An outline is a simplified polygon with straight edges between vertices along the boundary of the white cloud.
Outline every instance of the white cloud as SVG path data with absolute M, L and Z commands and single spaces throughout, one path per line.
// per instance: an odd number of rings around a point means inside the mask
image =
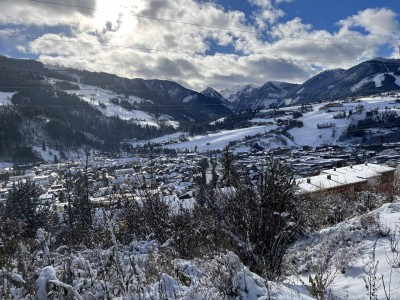
M 250 3 L 257 6 L 265 8 L 270 8 L 274 5 L 272 5 L 272 1 L 270 0 L 249 0 Z
M 96 4 L 88 0 L 77 5 L 98 7 L 98 10 L 89 12 L 82 9 L 48 6 L 42 5 L 37 7 L 29 1 L 25 11 L 20 0 L 9 2 L 9 10 L 5 10 L 4 2 L 0 2 L 0 24 L 19 24 L 45 26 L 65 25 L 71 31 L 68 36 L 52 33 L 45 34 L 35 39 L 27 45 L 19 43 L 18 50 L 38 55 L 43 62 L 63 65 L 84 69 L 114 73 L 124 77 L 156 78 L 173 80 L 191 88 L 201 90 L 208 86 L 223 88 L 245 83 L 261 84 L 269 80 L 278 80 L 294 82 L 302 82 L 319 70 L 327 68 L 348 67 L 359 61 L 377 55 L 379 46 L 389 42 L 388 33 L 398 30 L 395 12 L 386 9 L 366 10 L 338 22 L 338 31 L 332 33 L 325 30 L 319 30 L 297 18 L 280 24 L 278 19 L 285 13 L 272 14 L 277 4 L 291 1 L 285 0 L 272 1 L 264 0 L 252 0 L 253 4 L 261 8 L 260 13 L 256 15 L 256 26 L 249 25 L 255 16 L 246 16 L 243 12 L 228 10 L 214 3 L 191 0 L 114 0 L 112 6 L 109 1 L 98 0 Z M 243 31 L 233 31 L 169 22 L 153 19 L 137 17 L 138 15 L 217 27 L 234 28 Z M 232 47 L 237 53 L 218 53 L 207 55 L 216 45 L 220 47 Z M 167 51 L 140 51 L 139 48 L 155 49 Z M 355 29 L 363 27 L 366 32 L 361 33 Z M 263 28 L 262 34 L 257 28 Z M 39 13 L 44 17 L 40 20 Z
M 382 36 L 388 36 L 392 37 L 395 36 L 399 29 L 399 24 L 396 19 L 397 15 L 394 11 L 384 8 L 378 8 L 374 9 L 367 9 L 363 11 L 358 12 L 358 14 L 347 18 L 337 23 L 345 28 L 350 29 L 354 27 L 360 27 L 364 29 L 369 33 L 373 35 Z
M 53 26 L 69 24 L 70 25 L 82 24 L 86 20 L 93 16 L 93 10 L 74 7 L 72 6 L 91 7 L 96 7 L 96 0 L 73 0 L 68 2 L 71 6 L 52 5 L 38 2 L 23 0 L 2 0 L 0 3 L 0 24 L 11 24 L 31 26 L 33 25 L 40 26 Z
M 253 16 L 259 28 L 263 29 L 267 28 L 269 24 L 275 24 L 281 17 L 285 16 L 284 11 L 278 8 L 277 5 L 283 2 L 290 2 L 291 0 L 283 0 L 278 1 L 268 0 L 248 0 L 251 4 L 255 6 L 261 8 L 253 12 Z

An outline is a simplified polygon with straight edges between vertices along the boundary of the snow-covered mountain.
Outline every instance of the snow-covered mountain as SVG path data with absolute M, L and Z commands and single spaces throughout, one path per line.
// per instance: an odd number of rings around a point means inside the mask
M 310 103 L 325 100 L 330 100 L 343 99 L 351 97 L 366 96 L 376 94 L 387 91 L 400 90 L 400 60 L 394 59 L 378 58 L 363 62 L 347 70 L 337 69 L 325 71 L 311 78 L 302 84 L 289 91 L 282 100 L 284 104 L 291 104 Z
M 240 111 L 248 109 L 263 109 L 267 108 L 272 104 L 278 103 L 288 92 L 298 85 L 282 82 L 270 81 L 259 87 L 253 85 L 237 86 L 231 89 L 227 89 L 220 92 L 232 105 L 235 111 Z
M 400 60 L 396 59 L 377 58 L 363 62 L 347 70 L 341 69 L 326 70 L 309 79 L 304 83 L 299 85 L 281 82 L 266 82 L 263 86 L 259 87 L 252 85 L 236 86 L 232 88 L 220 91 L 220 94 L 232 104 L 234 111 L 241 111 L 247 109 L 263 109 L 267 108 L 271 105 L 281 106 L 306 103 L 313 103 L 320 102 L 324 100 L 333 100 L 344 99 L 352 97 L 367 96 L 381 93 L 387 91 L 400 90 Z
M 258 88 L 258 86 L 252 84 L 249 84 L 245 85 L 236 85 L 235 87 L 227 89 L 221 90 L 220 93 L 224 98 L 230 102 L 236 102 L 241 99 L 239 98 L 242 96 L 248 95 Z
M 221 94 L 211 87 L 209 87 L 200 93 L 207 97 L 211 98 L 216 99 L 222 102 L 226 102 L 227 101 Z

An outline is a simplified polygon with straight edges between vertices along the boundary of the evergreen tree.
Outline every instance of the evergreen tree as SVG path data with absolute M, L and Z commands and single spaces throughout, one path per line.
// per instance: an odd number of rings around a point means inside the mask
M 93 193 L 94 172 L 89 166 L 89 157 L 87 154 L 85 164 L 83 168 L 77 175 L 74 181 L 73 187 L 72 198 L 72 217 L 74 225 L 83 228 L 91 228 L 93 219 L 93 206 L 90 199 Z
M 222 175 L 221 182 L 223 186 L 228 186 L 228 187 L 237 185 L 239 180 L 239 177 L 236 171 L 235 160 L 235 159 L 234 155 L 229 146 L 228 146 L 224 148 L 223 153 L 223 157 L 221 162 L 222 166 Z
M 38 228 L 45 226 L 51 218 L 51 209 L 45 204 L 40 203 L 39 197 L 42 191 L 36 186 L 34 182 L 28 181 L 24 182 L 20 181 L 18 183 L 14 184 L 6 200 L 6 212 L 9 219 L 18 219 L 24 224 L 25 228 L 24 232 L 27 237 L 34 237 Z

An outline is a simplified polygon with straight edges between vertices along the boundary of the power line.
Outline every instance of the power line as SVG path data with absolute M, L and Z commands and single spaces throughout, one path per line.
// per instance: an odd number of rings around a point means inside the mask
M 130 15 L 138 18 L 142 18 L 160 21 L 180 24 L 201 27 L 214 29 L 227 31 L 247 33 L 251 33 L 260 34 L 260 32 L 255 30 L 248 30 L 217 26 L 195 23 L 171 19 L 162 18 L 130 13 Z M 342 45 L 348 45 L 365 47 L 372 48 L 376 48 L 376 46 L 355 43 L 343 42 L 337 42 L 329 40 L 323 39 L 319 39 L 296 37 L 291 36 L 269 33 L 267 35 L 274 37 L 291 39 L 298 40 L 314 41 L 314 42 L 335 44 Z M 29 0 L 27 1 L 41 3 L 52 5 L 55 5 L 67 7 L 77 8 L 96 11 L 100 11 L 100 9 L 92 7 L 81 6 L 77 5 L 69 4 L 38 0 Z
M 156 17 L 137 14 L 130 13 L 130 15 L 131 15 L 138 18 L 142 18 L 160 21 L 180 24 L 194 26 L 198 27 L 202 27 L 214 29 L 230 31 L 248 33 L 258 33 L 256 32 L 258 31 L 233 28 L 210 25 L 194 23 L 183 21 L 171 19 L 162 18 Z M 92 7 L 81 6 L 69 4 L 52 2 L 48 1 L 33 0 L 29 0 L 30 2 L 34 2 L 47 4 L 54 5 L 69 7 L 96 11 L 100 11 L 100 9 Z

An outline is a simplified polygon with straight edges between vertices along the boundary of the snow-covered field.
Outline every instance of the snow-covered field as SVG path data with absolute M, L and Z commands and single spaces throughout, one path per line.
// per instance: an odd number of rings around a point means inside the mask
M 273 125 L 267 126 L 255 126 L 247 128 L 238 129 L 232 130 L 223 130 L 217 133 L 213 133 L 205 135 L 201 135 L 192 137 L 188 137 L 189 141 L 177 144 L 166 145 L 165 148 L 182 149 L 192 149 L 197 148 L 197 151 L 202 152 L 210 150 L 221 150 L 225 147 L 232 141 L 238 141 L 243 139 L 247 136 L 254 136 L 258 134 L 263 134 L 271 130 L 276 129 L 277 126 Z
M 133 147 L 140 146 L 142 146 L 149 143 L 153 144 L 157 144 L 165 142 L 169 142 L 173 140 L 175 140 L 182 136 L 188 136 L 188 133 L 182 132 L 178 132 L 171 134 L 162 136 L 160 137 L 149 140 L 144 141 L 140 141 L 131 143 Z
M 221 150 L 225 147 L 232 141 L 239 141 L 244 139 L 244 138 L 266 133 L 277 128 L 276 124 L 267 126 L 255 126 L 247 128 L 231 130 L 221 130 L 220 132 L 203 135 L 199 135 L 191 137 L 188 133 L 180 132 L 164 136 L 147 141 L 141 141 L 132 143 L 132 147 L 142 146 L 150 142 L 151 143 L 156 144 L 176 140 L 180 137 L 185 137 L 188 141 L 177 143 L 173 143 L 163 146 L 164 148 L 182 150 L 188 149 L 193 151 L 195 147 L 198 152 L 204 152 L 210 150 Z

